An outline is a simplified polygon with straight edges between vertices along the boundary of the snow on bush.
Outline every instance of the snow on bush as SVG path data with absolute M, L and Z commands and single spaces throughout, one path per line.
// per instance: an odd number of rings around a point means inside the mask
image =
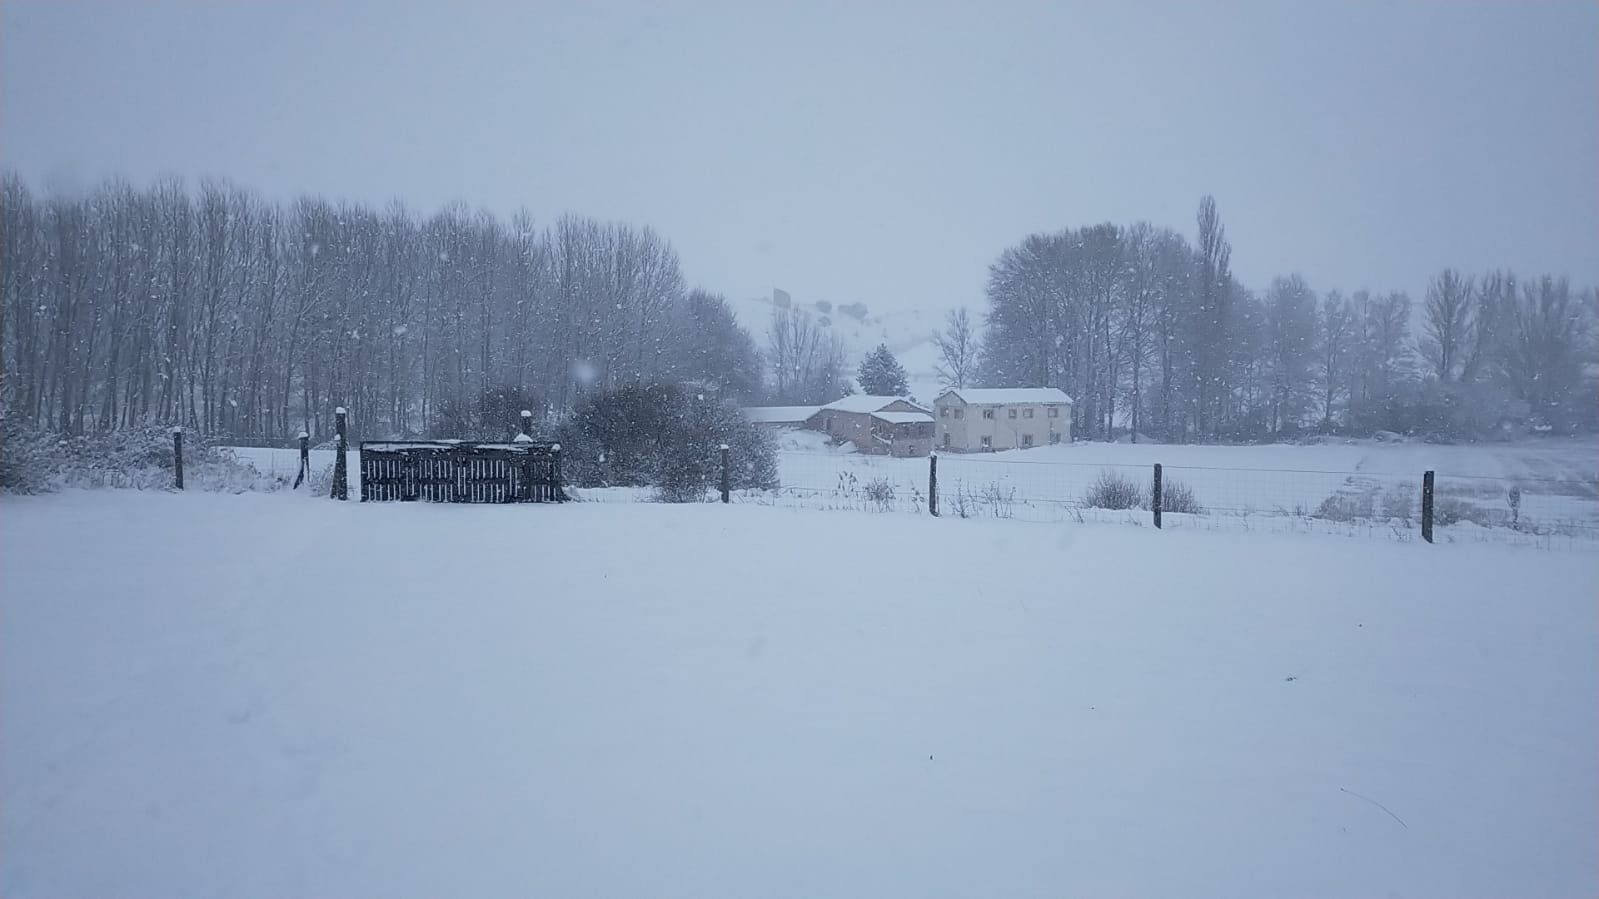
M 563 471 L 568 482 L 579 487 L 654 487 L 656 499 L 669 502 L 694 502 L 702 498 L 721 481 L 721 444 L 729 445 L 729 472 L 732 489 L 771 489 L 777 486 L 776 447 L 771 435 L 745 420 L 737 406 L 685 386 L 669 383 L 624 385 L 589 395 L 555 433 L 563 448 Z
M 1140 508 L 1145 502 L 1144 489 L 1135 481 L 1111 469 L 1104 469 L 1084 497 L 1084 505 L 1095 508 L 1118 510 Z
M 1163 512 L 1180 513 L 1199 515 L 1204 514 L 1204 509 L 1198 501 L 1191 487 L 1180 481 L 1173 479 L 1167 479 L 1162 483 L 1161 500 Z
M 153 426 L 67 437 L 9 425 L 5 428 L 1 488 L 8 492 L 36 492 L 67 488 L 164 489 L 174 487 L 173 440 L 170 428 Z M 287 485 L 283 478 L 263 475 L 252 466 L 236 458 L 231 450 L 214 446 L 198 435 L 185 434 L 183 444 L 185 489 L 215 492 L 275 491 Z
M 892 482 L 884 477 L 878 477 L 869 481 L 864 485 L 863 492 L 865 497 L 876 511 L 887 512 L 893 509 L 895 497 L 895 491 Z
M 0 411 L 0 492 L 17 493 L 38 493 L 49 489 L 50 471 L 49 451 L 53 442 L 48 434 L 24 427 L 10 416 Z

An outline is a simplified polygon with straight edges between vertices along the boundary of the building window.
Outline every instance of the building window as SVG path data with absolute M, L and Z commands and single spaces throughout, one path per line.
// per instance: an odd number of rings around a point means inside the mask
M 1008 410 L 1008 418 L 1013 419 L 1017 418 L 1017 411 L 1014 407 Z
M 950 415 L 951 411 L 949 407 L 945 407 L 940 410 L 941 417 L 948 418 Z
M 1048 417 L 1053 418 L 1059 418 L 1059 407 L 1050 407 L 1048 411 Z
M 947 432 L 943 435 L 942 444 L 945 448 L 950 447 L 951 443 L 951 435 Z
M 1061 434 L 1058 432 L 1050 432 L 1050 444 L 1059 444 L 1061 441 Z
M 1034 409 L 1029 407 L 1023 410 L 1023 418 L 1030 419 L 1034 418 Z
M 954 411 L 954 419 L 963 419 L 963 409 L 957 407 Z
M 833 420 L 830 416 L 824 419 L 825 429 L 827 433 L 832 434 L 833 432 Z
M 992 449 L 992 438 L 989 436 L 983 436 L 981 439 L 981 447 L 984 449 Z
M 983 409 L 983 418 L 991 420 L 995 417 L 993 409 Z
M 1021 445 L 1025 448 L 1032 447 L 1034 444 L 1034 437 L 1030 434 L 1023 434 L 1021 440 Z

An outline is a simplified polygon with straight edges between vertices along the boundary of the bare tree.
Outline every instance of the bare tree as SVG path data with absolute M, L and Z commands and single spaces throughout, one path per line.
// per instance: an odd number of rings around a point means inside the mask
M 1429 286 L 1423 312 L 1425 333 L 1422 351 L 1438 381 L 1445 384 L 1457 381 L 1464 370 L 1464 360 L 1470 340 L 1473 284 L 1471 278 L 1463 276 L 1455 269 L 1444 269 Z
M 933 336 L 939 353 L 939 361 L 934 365 L 937 376 L 944 387 L 957 389 L 965 387 L 975 374 L 978 355 L 978 336 L 969 311 L 964 307 L 947 312 L 944 329 Z
M 1347 373 L 1354 350 L 1355 316 L 1349 302 L 1337 291 L 1329 291 L 1323 299 L 1319 317 L 1320 339 L 1320 371 L 1322 394 L 1322 421 L 1325 426 L 1331 426 L 1334 420 L 1334 406 L 1339 395 L 1348 391 Z

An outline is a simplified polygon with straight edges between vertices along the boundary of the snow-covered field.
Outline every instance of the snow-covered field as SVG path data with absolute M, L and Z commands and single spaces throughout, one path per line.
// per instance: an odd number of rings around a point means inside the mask
M 1115 473 L 1147 492 L 1155 462 L 1163 465 L 1165 481 L 1190 488 L 1200 514 L 1167 514 L 1165 527 L 1370 536 L 1404 540 L 1418 539 L 1422 472 L 1436 470 L 1440 541 L 1509 542 L 1563 548 L 1599 549 L 1599 440 L 1591 439 L 1537 440 L 1514 444 L 1440 445 L 1412 442 L 1341 441 L 1307 445 L 1219 446 L 1083 443 L 990 454 L 946 454 L 940 457 L 940 508 L 945 516 L 996 517 L 1045 522 L 1095 521 L 1149 523 L 1148 511 L 1110 511 L 1085 507 L 1084 499 L 1104 473 Z M 739 501 L 799 508 L 926 511 L 929 461 L 868 456 L 830 445 L 822 433 L 800 430 L 779 432 L 781 491 L 742 494 Z M 239 448 L 233 451 L 264 474 L 292 479 L 299 461 L 295 450 Z M 648 498 L 648 489 L 577 490 L 586 500 L 630 502 Z M 333 451 L 312 451 L 312 470 L 323 473 L 333 465 Z M 893 492 L 886 502 L 868 496 L 867 486 L 879 480 Z M 350 452 L 351 490 L 358 491 L 358 452 Z M 1509 503 L 1512 487 L 1521 490 L 1519 509 Z
M 1444 540 L 1522 539 L 1534 531 L 1557 540 L 1599 541 L 1599 441 L 1587 440 L 1543 440 L 1510 445 L 1454 446 L 1363 441 L 1302 445 L 1225 446 L 1085 443 L 989 454 L 944 454 L 939 459 L 940 507 L 949 515 L 963 495 L 970 514 L 1063 522 L 1084 515 L 1103 519 L 1148 521 L 1148 513 L 1097 513 L 1083 508 L 1085 497 L 1103 473 L 1112 472 L 1147 489 L 1155 462 L 1163 464 L 1163 479 L 1190 487 L 1203 515 L 1170 517 L 1170 526 L 1289 531 L 1416 533 L 1423 471 L 1436 470 L 1439 509 L 1449 508 L 1463 521 L 1459 527 L 1439 526 Z M 867 456 L 827 445 L 825 435 L 808 431 L 781 432 L 780 474 L 784 489 L 807 502 L 861 503 L 865 484 L 882 478 L 894 489 L 894 508 L 912 509 L 926 504 L 928 460 Z M 1522 490 L 1519 518 L 1523 532 L 1511 529 L 1510 487 Z
M 299 496 L 80 492 L 0 501 L 0 891 L 5 897 L 198 896 L 1574 896 L 1599 894 L 1599 617 L 1599 575 L 1588 556 L 1500 546 L 1446 546 L 1118 527 L 1056 527 L 896 515 L 825 515 L 749 505 L 464 506 L 336 503 Z

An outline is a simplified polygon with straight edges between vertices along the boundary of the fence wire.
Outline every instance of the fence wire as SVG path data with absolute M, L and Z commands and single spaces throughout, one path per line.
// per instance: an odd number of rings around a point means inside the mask
M 1423 472 L 1404 473 L 1166 465 L 1162 467 L 1162 527 L 1169 528 L 1364 535 L 1419 541 Z M 1018 459 L 1012 454 L 945 454 L 937 460 L 937 508 L 943 517 L 1013 519 L 1046 523 L 1100 521 L 1152 525 L 1153 466 Z M 1599 476 L 1591 480 L 1529 477 L 1485 477 L 1437 473 L 1434 502 L 1436 539 L 1443 541 L 1482 541 L 1552 545 L 1575 541 L 1599 547 Z M 922 513 L 929 511 L 930 461 L 860 454 L 784 451 L 779 462 L 780 489 L 741 494 L 742 501 L 825 509 Z
M 1404 541 L 1421 540 L 1422 473 L 1165 465 L 1162 469 L 1162 527 L 1379 537 Z M 1020 453 L 999 454 L 944 454 L 937 459 L 937 509 L 942 518 L 993 518 L 1052 523 L 1093 521 L 1152 526 L 1153 465 L 1105 464 L 1019 458 Z M 1470 475 L 1438 470 L 1435 476 L 1434 531 L 1437 542 L 1484 542 L 1599 549 L 1599 472 L 1570 477 Z M 771 490 L 735 490 L 734 502 L 812 509 L 886 513 L 928 514 L 932 509 L 929 458 L 896 458 L 852 452 L 813 452 L 784 449 L 778 456 L 779 486 Z M 240 448 L 234 452 L 264 473 L 291 476 L 299 464 L 295 450 Z M 582 501 L 617 503 L 650 501 L 655 492 L 647 487 L 606 487 L 570 490 Z M 310 455 L 313 475 L 331 469 L 334 452 L 314 449 Z M 357 453 L 351 451 L 352 497 L 359 495 Z

